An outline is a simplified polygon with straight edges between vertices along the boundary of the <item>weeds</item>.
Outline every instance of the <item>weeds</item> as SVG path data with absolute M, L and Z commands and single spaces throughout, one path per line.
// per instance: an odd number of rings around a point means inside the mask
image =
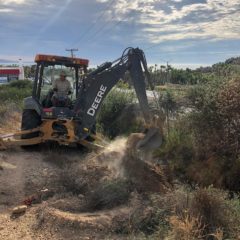
M 171 200 L 173 204 L 173 215 L 170 216 L 169 220 L 171 227 L 171 235 L 176 237 L 173 239 L 212 239 L 215 234 L 219 239 L 221 235 L 233 239 L 239 234 L 239 218 L 240 212 L 238 206 L 239 203 L 235 206 L 237 199 L 228 199 L 226 192 L 212 188 L 208 188 L 204 189 L 198 189 L 194 191 L 187 191 L 183 189 L 176 191 L 166 198 L 173 196 L 174 199 Z
M 156 195 L 152 198 L 148 199 L 138 195 L 136 200 L 136 193 L 131 194 L 131 199 L 129 204 L 133 208 L 126 214 L 122 214 L 118 216 L 113 220 L 114 225 L 114 231 L 119 234 L 137 235 L 140 234 L 146 237 L 143 239 L 162 239 L 167 235 L 169 228 L 169 224 L 167 219 L 167 215 L 171 213 L 165 208 L 160 208 L 158 203 L 159 198 L 162 203 L 162 197 Z
M 215 233 L 209 235 L 212 236 L 217 240 L 223 240 L 223 235 L 224 237 L 223 230 L 219 228 L 215 231 Z
M 170 233 L 170 236 L 177 240 L 192 240 L 201 239 L 203 238 L 203 234 L 204 226 L 202 226 L 201 218 L 193 217 L 188 214 L 187 214 L 183 217 L 175 216 L 171 216 L 170 219 L 170 223 L 172 230 Z
M 212 233 L 210 232 L 215 232 L 217 229 L 222 228 L 226 229 L 226 231 L 228 231 L 232 228 L 231 224 L 230 217 L 231 209 L 228 208 L 227 201 L 225 201 L 225 193 L 224 193 L 219 190 L 217 190 L 209 188 L 210 189 L 200 189 L 196 191 L 193 195 L 191 206 L 191 209 L 192 215 L 197 216 L 201 216 L 202 223 L 205 225 L 204 231 L 208 234 Z

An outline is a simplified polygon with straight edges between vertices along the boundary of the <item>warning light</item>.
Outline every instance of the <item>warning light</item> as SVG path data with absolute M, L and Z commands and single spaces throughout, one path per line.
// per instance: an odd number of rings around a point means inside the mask
M 61 64 L 78 65 L 85 66 L 87 67 L 89 63 L 89 60 L 87 59 L 75 58 L 60 56 L 53 55 L 49 55 L 37 54 L 35 58 L 35 61 L 36 63 L 41 62 L 57 63 Z

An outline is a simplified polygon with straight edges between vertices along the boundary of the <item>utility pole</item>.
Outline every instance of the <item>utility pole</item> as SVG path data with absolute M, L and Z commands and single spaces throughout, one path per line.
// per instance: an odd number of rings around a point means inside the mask
M 71 56 L 73 59 L 74 55 L 73 53 L 76 51 L 78 51 L 78 49 L 70 48 L 72 49 L 67 49 L 65 50 L 71 52 Z
M 78 49 L 70 48 L 72 49 L 67 49 L 65 50 L 71 52 L 71 57 L 74 58 L 74 54 L 72 54 L 76 51 L 78 51 Z M 71 69 L 72 75 L 72 79 L 74 79 L 74 72 L 72 70 L 73 69 L 71 66 L 70 70 Z

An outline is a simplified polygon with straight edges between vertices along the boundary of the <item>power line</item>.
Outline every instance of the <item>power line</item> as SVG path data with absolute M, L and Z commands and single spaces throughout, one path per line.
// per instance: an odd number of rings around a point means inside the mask
M 90 36 L 89 37 L 87 40 L 91 40 L 97 36 L 97 35 L 101 35 L 101 31 L 102 33 L 106 32 L 110 32 L 109 31 L 123 22 L 124 21 L 120 20 L 118 21 L 114 24 L 111 26 L 107 24 L 103 25 L 102 27 L 97 30 L 99 31 L 97 31 Z M 105 28 L 108 26 L 110 26 L 109 28 Z M 111 21 L 113 18 L 110 20 Z
M 161 41 L 160 43 L 153 44 L 152 43 L 149 47 L 145 48 L 145 52 L 146 51 L 153 48 L 158 46 L 161 45 Z M 207 23 L 209 24 L 205 24 L 205 27 L 213 24 L 211 23 Z M 201 27 L 198 23 L 195 23 L 200 29 Z M 189 30 L 184 33 L 185 34 L 190 32 L 193 30 Z
M 111 7 L 115 1 L 116 0 L 112 0 L 106 7 L 106 8 L 103 9 L 102 14 L 101 14 L 97 17 L 96 21 L 91 24 L 89 28 L 88 27 L 84 33 L 83 31 L 83 34 L 74 42 L 71 44 L 75 45 L 89 33 L 91 29 L 93 29 L 98 22 L 98 20 L 100 20 Z
M 71 56 L 73 59 L 74 55 L 73 53 L 76 51 L 78 51 L 78 49 L 72 48 L 71 49 L 67 49 L 64 51 L 68 51 L 71 52 Z
M 108 22 L 100 26 L 95 30 L 97 31 L 93 31 L 93 33 L 89 35 L 85 42 L 88 42 L 95 38 L 98 35 L 102 35 L 102 33 L 104 33 L 108 32 L 112 29 L 119 25 L 120 24 L 124 22 L 123 20 L 119 20 L 114 23 L 113 19 L 114 21 L 115 16 L 112 16 L 108 21 Z M 98 19 L 102 17 L 106 12 L 106 11 L 110 9 L 113 4 L 115 0 L 112 0 L 105 10 L 105 12 L 104 12 L 100 15 Z M 93 25 L 98 21 L 96 21 L 88 30 L 92 29 Z M 132 15 L 137 14 L 136 10 L 135 12 L 134 10 Z M 130 16 L 127 17 L 131 17 L 131 14 Z M 79 41 L 80 40 L 76 41 L 79 42 Z M 113 26 L 112 24 L 113 22 Z M 75 43 L 76 45 L 76 42 Z
M 116 21 L 116 23 L 111 26 L 112 22 L 113 19 L 114 21 L 115 16 L 112 16 L 111 19 L 109 19 L 108 23 L 105 24 L 99 28 L 98 29 L 98 30 L 87 38 L 87 41 L 89 41 L 96 37 L 98 35 L 100 35 L 105 32 L 105 33 L 110 31 L 110 30 L 114 28 L 125 21 L 121 20 Z M 137 13 L 138 12 L 133 12 L 132 16 L 130 15 L 129 17 L 133 17 L 135 13 L 136 15 Z M 109 28 L 105 28 L 109 26 L 110 26 Z

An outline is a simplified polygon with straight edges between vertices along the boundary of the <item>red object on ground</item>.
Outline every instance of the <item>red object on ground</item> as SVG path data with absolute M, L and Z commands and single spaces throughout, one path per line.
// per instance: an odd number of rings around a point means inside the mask
M 32 197 L 29 197 L 23 201 L 24 204 L 28 206 L 31 206 L 34 200 L 36 200 L 36 197 L 34 196 L 30 196 Z

